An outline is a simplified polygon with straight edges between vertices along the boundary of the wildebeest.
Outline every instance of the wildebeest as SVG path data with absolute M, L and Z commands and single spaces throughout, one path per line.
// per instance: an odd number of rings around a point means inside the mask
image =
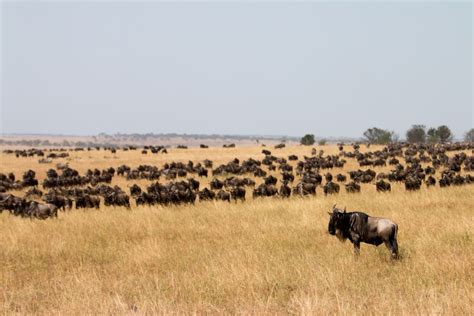
M 386 182 L 382 179 L 377 182 L 376 183 L 376 188 L 377 192 L 390 192 L 391 190 L 391 184 L 388 182 Z
M 253 189 L 253 198 L 260 197 L 267 197 L 276 195 L 278 192 L 277 188 L 273 185 L 268 185 L 264 183 L 263 183 Z
M 224 185 L 224 183 L 218 179 L 214 178 L 214 179 L 210 181 L 210 185 L 211 189 L 216 190 L 222 189 L 222 188 Z
M 330 194 L 332 194 L 339 193 L 340 189 L 340 188 L 339 184 L 335 183 L 331 181 L 329 182 L 328 182 L 323 186 L 323 190 L 325 194 L 325 195 Z
M 141 194 L 142 190 L 137 184 L 135 184 L 131 186 L 130 189 L 131 196 L 136 198 Z
M 301 196 L 312 195 L 316 195 L 316 187 L 317 185 L 313 183 L 301 182 L 300 182 L 293 188 L 293 192 L 294 194 L 298 194 Z
M 409 191 L 412 191 L 419 190 L 421 186 L 421 179 L 420 179 L 416 177 L 410 177 L 405 180 L 405 189 Z
M 326 183 L 327 182 L 331 182 L 333 178 L 332 174 L 328 172 L 328 173 L 325 174 Z
M 345 185 L 346 191 L 348 193 L 358 193 L 362 190 L 361 189 L 360 185 L 353 181 L 351 181 Z
M 207 188 L 204 188 L 202 191 L 198 192 L 199 200 L 201 201 L 205 201 L 214 200 L 216 195 L 215 192 L 212 191 Z
M 295 178 L 293 174 L 288 172 L 283 172 L 282 175 L 282 181 L 289 182 L 293 182 Z
M 122 191 L 121 191 L 119 187 L 117 190 L 117 187 L 114 191 L 104 196 L 104 204 L 107 206 L 124 206 L 128 208 L 130 208 L 129 196 Z
M 240 186 L 235 186 L 237 187 L 233 187 L 230 192 L 232 199 L 237 200 L 245 201 L 245 198 L 246 192 L 245 188 L 244 188 Z
M 279 193 L 278 193 L 280 197 L 288 198 L 291 194 L 291 188 L 288 186 L 286 181 L 283 181 L 283 182 L 280 188 Z
M 97 196 L 93 196 L 85 194 L 86 195 L 81 195 L 76 197 L 76 209 L 85 208 L 94 208 L 99 209 L 100 207 L 100 198 Z
M 59 191 L 53 190 L 52 190 L 48 192 L 43 196 L 43 201 L 49 204 L 53 204 L 54 205 L 59 209 L 65 210 L 66 208 L 70 209 L 72 206 L 72 201 L 71 199 L 67 197 L 62 195 Z
M 219 190 L 217 194 L 216 193 L 216 198 L 219 200 L 226 201 L 230 202 L 230 197 L 231 199 L 230 193 L 223 190 Z
M 397 238 L 398 226 L 392 221 L 385 218 L 373 217 L 361 212 L 346 212 L 336 208 L 335 204 L 331 212 L 327 212 L 330 216 L 328 227 L 329 234 L 337 236 L 340 241 L 344 241 L 348 239 L 353 243 L 355 255 L 360 255 L 360 243 L 362 242 L 378 246 L 383 243 L 384 243 L 389 250 L 393 259 L 398 258 L 398 247 Z
M 431 175 L 429 176 L 428 177 L 425 182 L 427 183 L 425 184 L 429 187 L 430 186 L 434 186 L 436 183 L 436 179 L 432 176 Z
M 290 155 L 289 157 L 288 155 L 288 160 L 293 161 L 294 161 L 298 160 L 298 156 L 294 155 Z
M 271 175 L 265 178 L 264 179 L 266 185 L 275 185 L 277 183 L 278 179 L 275 177 Z
M 29 216 L 34 217 L 41 219 L 45 219 L 49 217 L 56 217 L 58 216 L 57 211 L 58 209 L 56 205 L 52 204 L 41 204 L 34 201 L 32 201 L 26 211 L 26 212 Z

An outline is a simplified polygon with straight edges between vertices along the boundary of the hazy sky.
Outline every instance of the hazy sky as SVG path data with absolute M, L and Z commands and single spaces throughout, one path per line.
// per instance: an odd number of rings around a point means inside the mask
M 411 124 L 420 123 L 432 126 L 448 124 L 458 137 L 473 126 L 472 3 L 322 3 L 216 3 L 48 2 L 1 2 L 1 132 L 6 133 L 53 133 L 74 134 L 166 132 L 285 135 L 297 136 L 309 132 L 322 136 L 360 136 L 366 128 L 376 126 L 391 129 L 402 135 Z

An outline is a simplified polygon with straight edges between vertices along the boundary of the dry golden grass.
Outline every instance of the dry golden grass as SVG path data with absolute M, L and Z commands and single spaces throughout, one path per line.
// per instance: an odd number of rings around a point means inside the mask
M 284 199 L 272 198 L 252 200 L 242 203 L 207 202 L 189 206 L 172 207 L 108 208 L 61 213 L 59 219 L 42 221 L 17 218 L 5 213 L 0 214 L 0 313 L 73 314 L 190 313 L 367 314 L 472 314 L 474 302 L 474 248 L 473 235 L 474 211 L 473 186 L 423 189 L 418 192 L 406 192 L 401 185 L 394 185 L 392 193 L 378 195 L 372 185 L 364 185 L 361 194 L 350 195 L 345 193 L 324 197 L 319 187 L 317 197 Z M 387 248 L 362 245 L 360 258 L 355 260 L 350 242 L 342 243 L 327 233 L 328 211 L 334 203 L 352 210 L 362 210 L 373 215 L 389 217 L 398 223 L 401 259 L 391 263 Z M 82 171 L 91 167 L 103 168 L 124 163 L 134 166 L 141 163 L 160 164 L 170 160 L 195 161 L 210 158 L 220 163 L 235 158 L 261 157 L 259 147 L 241 149 L 173 150 L 167 155 L 142 157 L 139 153 L 118 153 L 116 159 L 108 152 L 73 153 L 70 165 Z M 37 158 L 16 159 L 2 155 L 0 172 L 15 170 L 17 177 L 28 168 L 39 171 L 39 179 L 50 166 L 37 164 Z M 278 156 L 310 154 L 308 148 L 295 147 L 273 152 Z M 130 184 L 121 178 L 114 182 L 124 187 Z M 357 169 L 356 165 L 351 161 L 344 170 Z M 335 152 L 336 148 L 326 145 L 325 152 Z M 377 168 L 378 172 L 390 168 Z

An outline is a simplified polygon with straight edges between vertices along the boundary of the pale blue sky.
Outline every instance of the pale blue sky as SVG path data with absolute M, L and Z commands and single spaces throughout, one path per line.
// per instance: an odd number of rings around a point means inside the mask
M 290 135 L 295 136 L 310 132 L 320 136 L 340 136 L 359 137 L 367 127 L 377 126 L 393 130 L 403 136 L 408 126 L 418 123 L 434 126 L 447 123 L 458 137 L 473 126 L 472 3 L 321 3 L 230 3 L 86 2 L 35 2 L 2 2 L 1 25 L 1 129 L 3 133 L 52 133 L 75 134 L 154 132 Z

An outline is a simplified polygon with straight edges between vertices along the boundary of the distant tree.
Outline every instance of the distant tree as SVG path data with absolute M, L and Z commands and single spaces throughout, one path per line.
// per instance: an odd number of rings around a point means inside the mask
M 312 134 L 307 134 L 301 138 L 300 142 L 302 145 L 306 145 L 309 146 L 314 144 L 315 142 L 315 136 Z
M 393 132 L 375 127 L 366 130 L 363 135 L 367 139 L 368 143 L 375 144 L 387 144 L 392 141 L 392 138 L 394 134 L 394 132 Z
M 451 141 L 453 137 L 451 130 L 446 125 L 442 125 L 437 128 L 432 128 L 428 129 L 427 134 L 427 141 L 430 143 L 435 143 L 439 142 L 443 143 Z
M 438 137 L 440 142 L 443 143 L 452 141 L 453 137 L 453 135 L 451 131 L 448 126 L 444 125 L 442 125 L 437 128 L 436 133 Z
M 435 143 L 439 142 L 440 139 L 439 138 L 438 133 L 436 128 L 430 128 L 429 130 L 428 128 L 427 135 L 428 136 L 427 141 L 430 143 Z
M 423 125 L 413 125 L 406 133 L 406 137 L 408 142 L 411 143 L 425 143 L 426 139 L 426 134 L 425 129 L 427 128 Z
M 465 141 L 470 142 L 474 142 L 474 128 L 470 129 L 467 133 L 466 131 L 465 138 L 464 136 Z
M 74 146 L 79 147 L 87 147 L 87 144 L 86 143 L 82 141 L 77 141 L 79 142 L 76 142 Z
M 320 146 L 326 145 L 327 142 L 326 139 L 321 139 L 318 143 L 318 145 L 322 145 Z

